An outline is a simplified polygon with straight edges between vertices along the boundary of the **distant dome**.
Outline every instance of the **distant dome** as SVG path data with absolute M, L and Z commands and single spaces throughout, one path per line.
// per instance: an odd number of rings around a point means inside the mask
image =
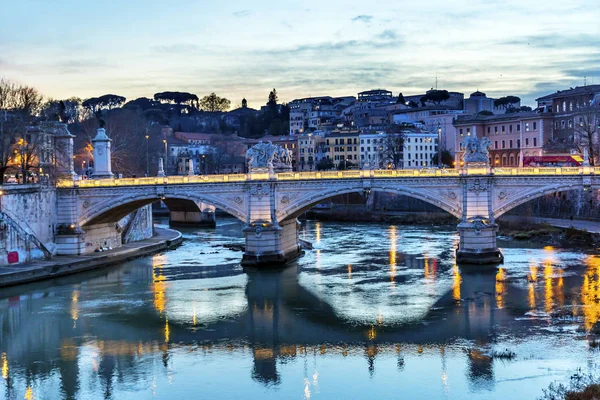
M 469 96 L 472 97 L 486 97 L 486 94 L 480 91 L 477 91 L 473 93 Z

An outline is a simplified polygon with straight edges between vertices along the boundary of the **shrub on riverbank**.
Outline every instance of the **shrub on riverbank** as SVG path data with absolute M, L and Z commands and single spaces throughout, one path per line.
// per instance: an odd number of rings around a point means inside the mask
M 600 399 L 600 376 L 589 374 L 583 374 L 579 371 L 571 376 L 567 384 L 553 382 L 547 389 L 543 390 L 543 396 L 538 400 L 596 400 Z

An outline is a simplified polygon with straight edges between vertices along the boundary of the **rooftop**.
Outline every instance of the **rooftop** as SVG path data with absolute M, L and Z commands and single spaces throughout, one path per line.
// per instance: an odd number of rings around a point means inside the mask
M 536 99 L 536 101 L 540 101 L 551 100 L 558 97 L 570 96 L 584 94 L 591 94 L 600 92 L 600 84 L 596 85 L 579 86 L 565 90 L 560 90 L 556 92 Z
M 487 122 L 506 121 L 523 119 L 534 118 L 539 118 L 542 116 L 552 117 L 550 113 L 541 113 L 532 111 L 530 112 L 523 112 L 503 114 L 491 115 L 461 115 L 457 116 L 455 120 L 455 124 L 465 123 L 480 122 Z

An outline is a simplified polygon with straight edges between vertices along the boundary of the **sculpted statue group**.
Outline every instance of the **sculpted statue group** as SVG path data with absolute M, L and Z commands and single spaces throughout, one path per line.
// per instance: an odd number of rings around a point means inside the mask
M 491 144 L 490 140 L 486 137 L 479 139 L 476 137 L 467 137 L 462 141 L 462 145 L 465 150 L 463 157 L 463 161 L 467 164 L 468 163 L 489 163 L 489 152 L 488 150 Z
M 275 145 L 270 142 L 265 143 L 261 141 L 246 151 L 246 163 L 250 172 L 280 172 L 291 171 L 292 167 L 292 155 L 291 151 L 286 149 L 279 145 Z

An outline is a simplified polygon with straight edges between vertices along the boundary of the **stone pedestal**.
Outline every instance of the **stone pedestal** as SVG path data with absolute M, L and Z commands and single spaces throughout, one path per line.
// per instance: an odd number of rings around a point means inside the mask
M 74 178 L 76 175 L 74 168 L 73 155 L 73 139 L 76 137 L 70 133 L 67 127 L 67 124 L 58 122 L 50 122 L 42 124 L 41 129 L 43 131 L 53 134 L 54 138 L 55 146 L 54 150 L 56 162 L 56 172 L 59 177 L 66 178 Z
M 96 137 L 92 141 L 94 149 L 93 148 L 94 158 L 94 172 L 92 176 L 93 179 L 114 178 L 111 167 L 111 139 L 107 137 L 106 133 L 104 128 L 98 128 Z
M 246 238 L 246 247 L 242 262 L 243 266 L 263 267 L 267 268 L 280 266 L 296 258 L 302 254 L 298 239 L 298 232 L 299 224 L 297 219 L 285 221 L 276 226 L 266 222 L 256 221 L 243 230 Z
M 496 234 L 498 230 L 498 225 L 483 218 L 474 217 L 460 223 L 458 227 L 460 238 L 459 246 L 456 251 L 456 258 L 457 264 L 476 264 L 480 265 L 487 264 L 498 264 L 503 262 L 503 255 L 497 247 L 496 240 Z

